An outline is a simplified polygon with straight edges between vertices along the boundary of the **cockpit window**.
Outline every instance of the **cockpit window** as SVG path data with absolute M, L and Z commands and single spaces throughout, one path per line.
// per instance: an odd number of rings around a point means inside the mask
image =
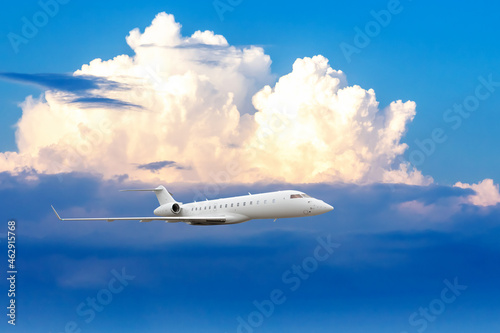
M 312 198 L 309 195 L 305 194 L 292 194 L 290 197 L 290 199 L 299 198 Z

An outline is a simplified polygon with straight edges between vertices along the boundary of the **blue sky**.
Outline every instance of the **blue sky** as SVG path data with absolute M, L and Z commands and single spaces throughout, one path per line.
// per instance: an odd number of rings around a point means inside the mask
M 166 1 L 71 1 L 59 5 L 56 13 L 16 50 L 9 39 L 9 33 L 22 34 L 24 16 L 31 21 L 43 8 L 38 1 L 10 2 L 0 14 L 0 106 L 0 152 L 1 221 L 18 220 L 18 330 L 25 332 L 64 332 L 66 326 L 93 332 L 175 331 L 238 332 L 239 316 L 247 322 L 258 304 L 270 299 L 271 290 L 280 289 L 286 298 L 253 332 L 331 332 L 491 332 L 499 330 L 498 277 L 500 205 L 494 199 L 498 194 L 499 173 L 498 132 L 500 96 L 500 48 L 495 38 L 498 5 L 483 1 L 466 4 L 453 2 L 401 1 L 389 22 L 370 37 L 367 46 L 357 45 L 359 52 L 346 57 L 341 48 L 342 42 L 356 46 L 357 27 L 363 30 L 375 20 L 374 14 L 388 9 L 392 1 L 310 2 L 306 3 L 243 1 L 221 15 L 211 1 L 170 2 Z M 207 104 L 206 117 L 225 103 L 225 89 L 244 89 L 235 92 L 241 135 L 223 133 L 217 145 L 237 149 L 248 141 L 245 113 L 253 95 L 267 84 L 274 88 L 277 81 L 293 71 L 297 84 L 307 83 L 300 66 L 292 67 L 297 59 L 321 55 L 329 60 L 329 66 L 346 74 L 346 87 L 358 85 L 365 90 L 373 89 L 379 104 L 374 113 L 387 115 L 386 107 L 397 100 L 416 102 L 414 120 L 408 114 L 397 139 L 409 146 L 386 161 L 364 159 L 370 170 L 358 182 L 342 169 L 332 169 L 342 175 L 337 178 L 319 173 L 308 179 L 307 155 L 281 155 L 302 166 L 290 176 L 276 164 L 263 164 L 235 174 L 220 166 L 228 166 L 225 156 L 204 160 L 195 148 L 199 143 L 207 156 L 218 150 L 201 144 L 215 140 L 208 130 L 196 137 L 179 125 L 178 137 L 186 134 L 187 139 L 161 150 L 167 139 L 163 138 L 151 161 L 142 155 L 140 146 L 156 146 L 156 141 L 142 132 L 139 138 L 107 135 L 106 129 L 99 128 L 92 148 L 102 155 L 82 153 L 74 136 L 51 142 L 52 132 L 64 132 L 75 118 L 98 110 L 119 119 L 147 113 L 149 98 L 124 99 L 120 92 L 133 83 L 94 69 L 76 79 L 73 73 L 98 57 L 105 61 L 123 54 L 133 57 L 140 52 L 128 46 L 125 38 L 134 27 L 142 33 L 160 11 L 174 15 L 186 38 L 198 30 L 211 30 L 241 51 L 254 44 L 269 56 L 269 69 L 264 55 L 258 55 L 259 63 L 243 74 L 245 81 L 225 81 L 220 86 L 209 71 L 209 87 L 202 79 L 195 81 L 198 98 L 186 104 L 187 113 Z M 258 221 L 218 228 L 156 223 L 59 223 L 49 208 L 52 203 L 66 216 L 149 215 L 156 206 L 156 199 L 148 194 L 123 194 L 117 189 L 149 186 L 163 183 L 179 201 L 188 202 L 203 196 L 211 198 L 292 188 L 303 190 L 335 206 L 335 211 L 318 217 L 271 221 Z M 301 265 L 327 237 L 340 246 L 293 290 L 282 276 L 295 265 Z M 403 160 L 433 182 L 411 183 L 409 173 L 400 184 L 382 184 L 381 172 L 394 171 Z M 29 118 L 32 113 L 44 114 L 42 108 L 55 96 L 59 98 L 55 112 L 69 106 L 65 126 L 50 128 L 51 118 Z M 60 142 L 72 144 L 84 156 L 60 171 L 46 166 L 47 159 L 60 160 Z M 478 89 L 487 94 L 459 124 L 445 120 L 446 111 L 473 99 Z M 92 320 L 77 311 L 80 304 L 100 293 L 114 297 Z M 450 304 L 441 302 L 443 289 L 455 280 L 466 287 Z M 120 292 L 109 294 L 109 282 L 123 269 L 132 277 Z M 432 304 L 446 304 L 431 321 L 418 314 L 412 326 L 409 317 Z M 331 155 L 339 155 L 349 143 L 348 130 L 331 142 Z M 134 132 L 153 130 L 156 118 L 133 118 Z M 33 156 L 33 162 L 2 162 L 9 150 Z M 234 110 L 225 110 L 212 126 L 233 126 Z M 417 142 L 428 142 L 437 128 L 442 131 L 428 155 Z M 370 147 L 372 137 L 363 133 L 353 149 Z M 491 178 L 491 185 L 471 189 L 454 183 L 477 184 Z M 30 95 L 41 100 L 34 106 L 18 106 Z M 218 56 L 225 48 L 195 54 Z M 25 118 L 24 128 L 16 134 L 16 123 Z M 217 181 L 220 171 L 230 181 L 222 184 Z M 281 143 L 279 134 L 265 144 Z M 273 158 L 258 151 L 266 163 Z M 415 153 L 425 158 L 415 164 Z M 6 228 L 0 229 L 4 246 Z M 396 143 L 382 157 L 397 149 Z M 1 327 L 13 329 L 2 320 Z M 237 159 L 243 166 L 249 160 Z M 0 287 L 8 288 L 3 278 Z M 94 132 L 77 127 L 83 133 Z M 204 175 L 204 167 L 213 169 Z
M 352 43 L 355 35 L 354 26 L 362 28 L 373 19 L 369 12 L 386 9 L 388 1 L 312 2 L 307 5 L 264 1 L 242 2 L 231 11 L 226 12 L 222 22 L 210 0 L 186 4 L 150 1 L 124 2 L 71 1 L 60 7 L 57 15 L 48 22 L 29 43 L 20 45 L 18 53 L 14 53 L 7 37 L 2 39 L 1 70 L 7 72 L 36 73 L 65 73 L 74 71 L 95 58 L 109 59 L 119 54 L 131 54 L 123 37 L 134 27 L 144 28 L 159 11 L 171 12 L 183 26 L 183 32 L 186 36 L 199 29 L 208 29 L 224 35 L 232 45 L 262 45 L 273 61 L 272 72 L 281 75 L 288 73 L 296 58 L 321 54 L 329 58 L 333 68 L 347 72 L 349 83 L 375 89 L 382 106 L 396 99 L 417 101 L 417 114 L 404 139 L 412 148 L 416 147 L 414 140 L 428 138 L 433 128 L 448 126 L 442 119 L 444 111 L 474 92 L 478 77 L 492 74 L 494 79 L 500 76 L 498 71 L 500 55 L 498 45 L 494 41 L 494 3 L 478 1 L 473 4 L 444 2 L 437 4 L 429 1 L 401 2 L 401 10 L 359 54 L 354 54 L 349 64 L 338 45 L 343 42 Z M 476 182 L 485 178 L 498 179 L 498 154 L 493 153 L 499 136 L 491 124 L 497 122 L 500 116 L 496 110 L 500 98 L 495 93 L 481 104 L 477 111 L 456 131 L 446 128 L 450 139 L 437 147 L 437 153 L 427 158 L 420 168 L 424 174 L 430 174 L 441 183 L 452 184 L 458 181 Z M 13 127 L 21 115 L 17 105 L 29 94 L 38 95 L 38 91 L 28 86 L 14 85 L 10 82 L 0 82 L 2 89 L 2 150 L 16 150 Z M 2 13 L 1 33 L 5 36 L 10 32 L 19 33 L 22 27 L 22 16 L 31 17 L 41 9 L 37 1 L 27 1 L 21 6 L 9 3 Z
M 310 329 L 320 332 L 328 332 L 335 328 L 347 332 L 416 332 L 424 327 L 422 323 L 411 325 L 408 318 L 440 297 L 446 280 L 467 288 L 427 325 L 426 332 L 472 332 L 479 328 L 490 332 L 499 327 L 497 293 L 499 247 L 498 206 L 487 209 L 466 205 L 444 218 L 415 214 L 396 208 L 399 204 L 414 199 L 444 207 L 443 212 L 450 212 L 455 199 L 471 191 L 438 186 L 416 188 L 406 185 L 292 185 L 336 205 L 335 212 L 310 219 L 296 219 L 272 221 L 255 221 L 229 227 L 214 228 L 160 223 L 139 224 L 135 221 L 119 223 L 60 223 L 46 206 L 52 202 L 64 215 L 98 211 L 102 214 L 148 214 L 155 205 L 155 198 L 150 193 L 140 194 L 116 192 L 125 185 L 81 175 L 63 175 L 63 183 L 55 176 L 41 176 L 35 185 L 22 178 L 1 174 L 3 188 L 0 193 L 6 206 L 16 213 L 18 224 L 19 306 L 23 308 L 17 322 L 23 331 L 45 330 L 55 332 L 63 331 L 67 322 L 75 322 L 82 331 L 164 331 L 165 327 L 177 332 L 188 332 L 200 329 L 212 332 L 237 332 L 239 316 L 246 319 L 256 309 L 254 303 L 269 300 L 272 289 L 282 290 L 286 298 L 254 332 L 299 331 Z M 77 314 L 78 305 L 107 288 L 115 270 L 131 277 L 129 283 L 87 323 L 88 314 Z M 319 244 L 318 237 L 336 244 L 331 255 L 297 285 L 298 275 L 285 273 L 312 255 Z M 223 191 L 227 195 L 287 188 L 290 184 L 227 186 Z M 183 184 L 171 184 L 170 189 L 178 200 L 191 201 L 194 189 Z M 9 219 L 4 209 L 2 219 Z

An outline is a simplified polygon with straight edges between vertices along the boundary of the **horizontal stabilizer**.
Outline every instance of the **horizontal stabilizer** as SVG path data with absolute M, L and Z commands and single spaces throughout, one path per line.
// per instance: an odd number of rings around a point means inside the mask
M 175 200 L 170 192 L 166 190 L 167 189 L 163 186 L 161 185 L 156 188 L 150 189 L 130 189 L 120 190 L 121 192 L 132 191 L 150 191 L 155 192 L 156 195 L 159 203 L 161 205 L 172 202 L 175 202 Z
M 120 190 L 120 192 L 133 191 L 160 191 L 160 189 L 154 188 L 152 189 L 126 189 Z

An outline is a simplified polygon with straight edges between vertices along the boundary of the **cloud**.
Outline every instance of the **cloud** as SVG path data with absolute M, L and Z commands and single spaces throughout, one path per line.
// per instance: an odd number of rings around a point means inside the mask
M 280 179 L 293 182 L 333 182 L 338 181 L 360 183 L 388 181 L 415 184 L 429 183 L 430 179 L 423 177 L 419 171 L 408 170 L 408 165 L 403 163 L 395 170 L 390 169 L 396 158 L 407 149 L 407 145 L 400 142 L 407 125 L 415 115 L 416 103 L 397 101 L 380 111 L 373 89 L 365 90 L 357 85 L 347 86 L 344 72 L 331 69 L 327 59 L 322 56 L 310 58 L 298 59 L 293 66 L 293 71 L 280 79 L 274 87 L 267 86 L 254 96 L 254 104 L 258 111 L 255 115 L 256 129 L 253 136 L 247 141 L 247 154 L 255 156 L 258 173 L 268 173 L 270 177 L 276 176 L 276 170 L 279 170 Z
M 241 237 L 253 238 L 270 231 L 269 221 L 254 221 L 239 225 L 235 228 L 197 228 L 180 223 L 167 225 L 169 232 L 165 232 L 166 226 L 161 222 L 142 224 L 136 221 L 108 223 L 94 222 L 62 222 L 57 219 L 49 205 L 53 205 L 62 217 L 150 216 L 158 204 L 155 195 L 147 192 L 143 193 L 120 192 L 119 190 L 130 188 L 150 188 L 159 184 L 113 180 L 104 180 L 101 176 L 88 174 L 37 175 L 33 178 L 26 172 L 15 177 L 7 173 L 0 173 L 0 197 L 7 208 L 0 213 L 4 220 L 15 219 L 24 223 L 26 227 L 22 229 L 22 237 L 30 237 L 55 246 L 59 241 L 74 245 L 76 239 L 87 245 L 127 247 L 135 242 L 133 235 L 141 234 L 147 236 L 151 247 L 173 241 L 190 239 L 194 241 L 223 239 L 227 243 L 235 232 L 239 234 L 231 242 L 238 242 Z M 215 193 L 207 193 L 208 199 L 241 195 L 248 193 L 258 193 L 295 188 L 334 205 L 335 209 L 332 214 L 325 214 L 307 221 L 303 219 L 287 219 L 273 225 L 271 230 L 286 230 L 306 234 L 315 231 L 338 233 L 358 232 L 363 233 L 426 230 L 446 230 L 457 223 L 488 217 L 497 224 L 500 205 L 485 209 L 463 203 L 473 190 L 444 186 L 418 186 L 383 184 L 362 185 L 348 184 L 296 184 L 274 183 L 268 184 L 229 185 Z M 205 184 L 171 183 L 166 186 L 178 202 L 191 202 L 195 200 L 206 200 L 198 196 Z M 25 209 L 28 204 L 30 209 Z
M 88 108 L 107 107 L 114 108 L 129 107 L 142 108 L 141 106 L 114 99 L 109 98 L 97 97 L 79 97 L 70 102 L 73 103 L 80 103 L 82 108 Z
M 394 205 L 415 200 L 427 205 L 446 206 L 445 200 L 458 200 L 471 194 L 473 190 L 446 186 L 416 186 L 384 184 L 359 185 L 349 184 L 315 184 L 231 185 L 218 195 L 227 196 L 286 188 L 297 188 L 334 205 L 336 210 L 320 216 L 290 219 L 252 221 L 232 226 L 198 227 L 178 224 L 126 222 L 59 222 L 49 206 L 53 203 L 63 216 L 120 216 L 150 214 L 158 203 L 153 193 L 117 192 L 130 186 L 94 175 L 64 174 L 61 182 L 57 175 L 40 175 L 30 182 L 25 175 L 14 176 L 0 172 L 0 197 L 4 208 L 0 212 L 3 222 L 13 218 L 18 221 L 17 236 L 23 244 L 23 292 L 18 295 L 23 311 L 31 319 L 18 322 L 23 331 L 63 331 L 69 321 L 76 321 L 80 327 L 97 332 L 107 332 L 118 323 L 123 332 L 137 324 L 127 318 L 146 318 L 139 324 L 151 327 L 151 331 L 163 332 L 165 325 L 175 326 L 182 333 L 190 319 L 181 317 L 194 312 L 202 314 L 201 331 L 235 331 L 238 324 L 237 316 L 246 316 L 256 310 L 254 300 L 263 303 L 274 289 L 284 290 L 287 299 L 266 322 L 267 327 L 283 327 L 283 317 L 278 313 L 286 308 L 289 331 L 315 313 L 320 323 L 316 332 L 331 331 L 333 314 L 336 327 L 343 327 L 347 333 L 360 328 L 354 319 L 368 314 L 369 324 L 379 330 L 399 332 L 408 326 L 408 316 L 440 295 L 445 278 L 471 286 L 456 305 L 460 310 L 455 319 L 482 309 L 497 309 L 500 246 L 498 242 L 500 205 L 485 210 L 469 205 L 440 224 L 408 211 L 394 209 Z M 89 326 L 74 310 L 89 298 L 106 298 L 101 290 L 109 288 L 113 270 L 121 272 L 123 268 L 128 275 L 135 276 L 121 293 L 113 295 L 113 299 Z M 333 242 L 341 244 L 327 260 L 318 262 L 318 269 L 302 271 L 308 277 L 300 279 L 300 288 L 291 292 L 292 283 L 283 281 L 283 274 L 295 266 L 305 265 L 314 254 L 318 237 L 326 238 L 330 234 Z M 170 184 L 169 188 L 178 200 L 189 202 L 193 195 L 193 184 Z M 137 307 L 137 299 L 148 303 L 148 307 Z M 45 304 L 45 312 L 40 315 L 40 303 Z M 56 314 L 47 319 L 46 311 Z M 139 182 L 136 187 L 150 187 Z M 221 310 L 207 312 L 207 307 Z
M 431 197 L 424 200 L 421 198 L 409 198 L 403 202 L 395 204 L 395 209 L 403 213 L 409 214 L 414 218 L 434 222 L 446 222 L 451 220 L 460 214 L 464 214 L 468 206 L 477 206 L 484 207 L 497 205 L 500 201 L 499 186 L 494 184 L 492 179 L 486 179 L 476 184 L 466 184 L 458 182 L 452 187 L 449 188 L 453 195 L 443 193 L 437 197 Z
M 13 73 L 0 73 L 0 78 L 11 80 L 27 84 L 33 84 L 42 88 L 66 93 L 66 96 L 61 96 L 61 102 L 73 103 L 77 103 L 83 108 L 94 108 L 101 106 L 112 108 L 117 108 L 130 107 L 141 108 L 140 106 L 111 98 L 101 97 L 91 92 L 100 92 L 101 94 L 113 90 L 129 90 L 126 86 L 121 85 L 115 81 L 108 80 L 104 78 L 90 75 L 85 75 L 75 76 L 71 74 L 61 74 L 53 73 L 35 74 Z
M 88 75 L 75 76 L 71 74 L 47 73 L 34 74 L 16 73 L 10 73 L 6 72 L 4 73 L 0 73 L 0 78 L 16 81 L 23 83 L 32 84 L 39 86 L 46 89 L 52 89 L 67 92 L 78 92 L 105 88 L 110 89 L 116 89 L 120 86 L 117 82 L 111 81 L 103 77 L 99 77 Z
M 432 222 L 449 222 L 452 217 L 461 212 L 460 201 L 448 200 L 441 200 L 437 203 L 426 203 L 419 200 L 410 200 L 396 205 L 398 211 L 399 211 L 403 214 L 407 214 L 411 215 L 415 218 Z
M 232 47 L 224 37 L 209 31 L 197 31 L 187 38 L 181 35 L 181 26 L 172 16 L 161 12 L 143 32 L 136 28 L 125 38 L 135 55 L 120 55 L 106 61 L 96 58 L 68 77 L 28 77 L 23 80 L 35 81 L 48 88 L 39 98 L 28 96 L 21 106 L 23 113 L 16 130 L 17 152 L 5 152 L 0 155 L 0 170 L 15 173 L 34 168 L 38 173 L 90 172 L 102 174 L 106 180 L 125 174 L 132 180 L 147 182 L 171 181 L 244 183 L 276 181 L 294 183 L 341 182 L 362 184 L 376 182 L 428 184 L 433 180 L 410 166 L 401 157 L 408 146 L 401 141 L 416 112 L 416 104 L 411 101 L 396 101 L 381 109 L 372 89 L 366 90 L 357 85 L 349 86 L 344 72 L 332 68 L 324 56 L 296 59 L 292 71 L 275 82 L 270 70 L 271 60 L 260 46 Z M 175 161 L 190 168 L 159 168 L 154 171 L 136 166 L 164 160 Z
M 186 168 L 177 164 L 176 162 L 172 161 L 160 161 L 158 162 L 153 162 L 146 164 L 139 165 L 137 168 L 140 169 L 148 170 L 153 172 L 157 172 L 157 171 L 167 167 L 176 167 L 174 168 L 181 170 Z
M 476 184 L 470 184 L 458 182 L 453 186 L 466 189 L 471 189 L 475 191 L 475 194 L 471 195 L 466 198 L 466 201 L 475 205 L 480 206 L 492 206 L 496 205 L 500 202 L 500 198 L 499 185 L 497 184 L 495 185 L 492 179 L 486 179 Z

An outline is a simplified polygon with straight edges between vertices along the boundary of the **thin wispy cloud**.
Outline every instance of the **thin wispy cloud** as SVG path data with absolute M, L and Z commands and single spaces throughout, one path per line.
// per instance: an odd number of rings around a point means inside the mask
M 79 97 L 72 100 L 71 103 L 78 103 L 81 107 L 86 108 L 100 108 L 104 107 L 115 108 L 134 108 L 143 109 L 142 106 L 131 103 L 110 98 L 102 97 Z
M 160 161 L 156 162 L 153 162 L 145 164 L 138 165 L 137 168 L 140 169 L 144 170 L 148 170 L 152 172 L 157 172 L 162 169 L 167 168 L 174 168 L 180 170 L 190 169 L 188 168 L 180 165 L 174 161 Z
M 117 82 L 103 77 L 88 75 L 80 75 L 56 73 L 45 73 L 31 74 L 23 73 L 5 72 L 0 74 L 0 78 L 14 81 L 22 83 L 35 85 L 44 89 L 55 90 L 71 93 L 76 93 L 80 94 L 91 90 L 102 89 L 108 90 L 127 89 Z
M 24 84 L 34 85 L 42 89 L 64 94 L 57 97 L 65 103 L 77 104 L 84 109 L 93 108 L 109 108 L 113 109 L 126 108 L 142 109 L 144 107 L 132 103 L 113 98 L 102 96 L 114 91 L 125 91 L 131 89 L 127 85 L 100 76 L 53 73 L 42 73 L 38 74 L 16 73 L 11 72 L 9 73 L 0 73 L 0 78 L 17 82 Z M 101 96 L 96 96 L 97 91 Z

